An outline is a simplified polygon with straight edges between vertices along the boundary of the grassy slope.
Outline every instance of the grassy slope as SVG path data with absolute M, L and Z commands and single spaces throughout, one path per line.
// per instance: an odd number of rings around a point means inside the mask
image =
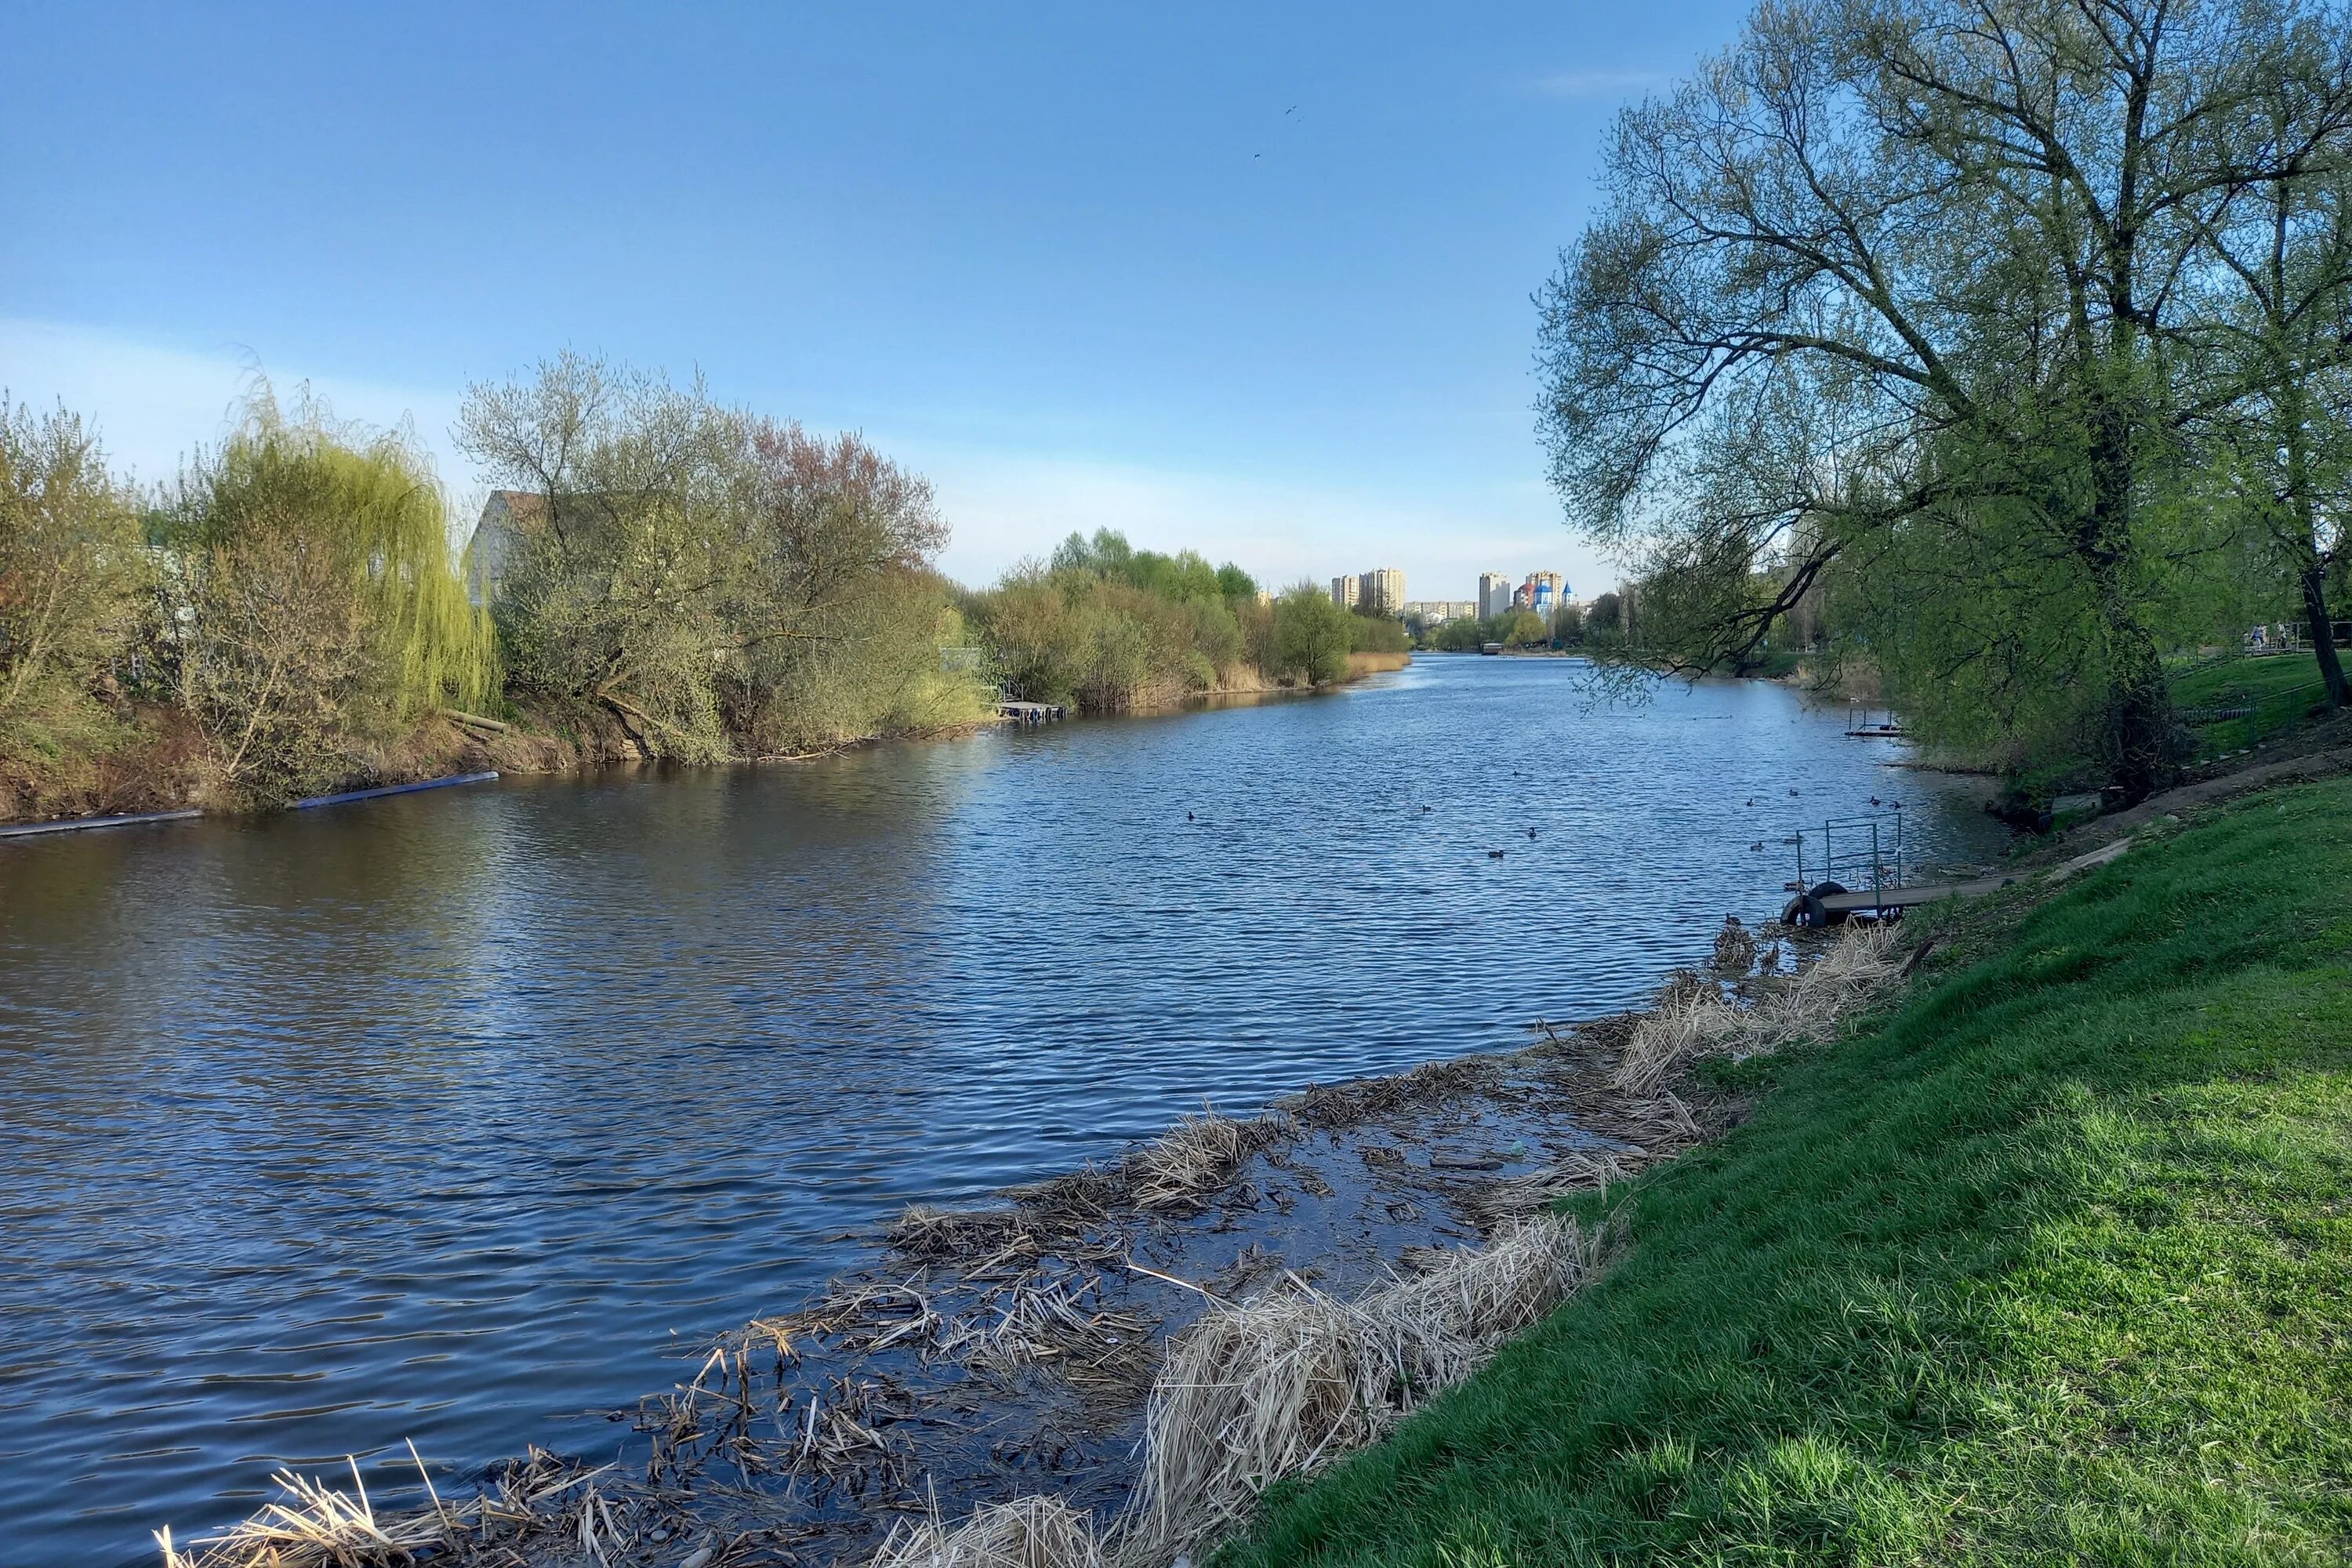
M 2322 679 L 2315 657 L 2306 654 L 2281 654 L 2264 658 L 2224 658 L 2190 668 L 2170 683 L 2170 696 L 2176 706 L 2185 708 L 2235 705 L 2247 700 L 2258 701 L 2296 689 L 2317 686 Z
M 1632 1249 L 1607 1278 L 1385 1445 L 1271 1502 L 1255 1539 L 1225 1554 L 1237 1564 L 1316 1559 L 1415 1563 L 1920 1562 L 2339 1563 L 2352 1555 L 2352 782 L 2264 795 L 2133 852 L 2050 903 L 1988 920 L 1893 1013 L 1842 1045 L 1736 1069 L 1772 1087 L 1752 1121 L 1726 1140 L 1608 1195 L 1631 1214 Z
M 2170 696 L 2178 710 L 2250 706 L 2255 710 L 2248 717 L 2209 723 L 2197 728 L 2199 754 L 2210 756 L 2242 748 L 2299 724 L 2325 697 L 2325 685 L 2314 655 L 2284 654 L 2262 658 L 2228 658 L 2194 668 L 2170 682 Z

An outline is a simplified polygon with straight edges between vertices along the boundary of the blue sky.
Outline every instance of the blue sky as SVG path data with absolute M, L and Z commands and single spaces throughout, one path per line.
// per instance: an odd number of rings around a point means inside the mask
M 975 583 L 1077 527 L 1120 526 L 1141 545 L 1196 546 L 1274 581 L 1396 564 L 1414 597 L 1468 597 L 1479 570 L 1561 569 L 1585 593 L 1614 574 L 1563 529 L 1533 436 L 1533 292 L 1596 199 L 1601 142 L 1615 111 L 1729 40 L 1739 13 L 1731 5 L 999 7 L 127 5 L 16 3 L 0 64 L 0 379 L 20 401 L 65 401 L 97 418 L 119 463 L 156 479 L 194 442 L 215 438 L 247 371 L 314 384 L 344 417 L 415 420 L 461 506 L 481 492 L 446 437 L 462 389 L 568 346 L 706 379 L 715 395 L 824 428 L 855 427 L 934 479 L 957 538 L 942 563 Z

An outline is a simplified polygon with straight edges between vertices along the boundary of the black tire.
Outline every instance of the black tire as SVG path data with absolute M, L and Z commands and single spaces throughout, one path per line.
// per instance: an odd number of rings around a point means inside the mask
M 1848 911 L 1828 910 L 1823 901 L 1828 897 L 1844 894 L 1849 890 L 1833 880 L 1823 880 L 1806 892 L 1801 899 L 1803 919 L 1801 923 L 1810 927 L 1820 928 L 1844 923 Z

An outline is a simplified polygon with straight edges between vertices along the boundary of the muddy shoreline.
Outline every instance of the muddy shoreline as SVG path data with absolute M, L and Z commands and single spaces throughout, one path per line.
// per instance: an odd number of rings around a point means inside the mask
M 1794 933 L 1760 951 L 1740 931 L 1709 973 L 1676 971 L 1655 1007 L 1563 1026 L 1538 1020 L 1524 1048 L 1433 1061 L 1401 1075 L 1310 1086 L 1244 1121 L 1204 1110 L 1117 1160 L 1005 1192 L 996 1205 L 958 1211 L 913 1206 L 875 1238 L 869 1258 L 808 1302 L 758 1318 L 682 1359 L 674 1385 L 608 1417 L 627 1431 L 598 1452 L 529 1454 L 478 1472 L 430 1468 L 404 1497 L 373 1485 L 375 1518 L 400 1543 L 354 1560 L 545 1565 L 583 1560 L 673 1568 L 708 1548 L 697 1568 L 864 1562 L 909 1521 L 961 1520 L 977 1509 L 1042 1497 L 1107 1523 L 1121 1512 L 1139 1479 L 1148 1402 L 1172 1341 L 1208 1314 L 1293 1291 L 1345 1300 L 1457 1260 L 1567 1193 L 1602 1186 L 1718 1134 L 1743 1118 L 1743 1101 L 1696 1083 L 1676 1060 L 1654 1074 L 1635 1061 L 1675 1009 L 1702 995 L 1750 1010 L 1793 984 Z M 269 1560 L 236 1542 L 180 1552 L 177 1563 L 238 1568 Z M 286 1568 L 334 1556 L 283 1555 Z

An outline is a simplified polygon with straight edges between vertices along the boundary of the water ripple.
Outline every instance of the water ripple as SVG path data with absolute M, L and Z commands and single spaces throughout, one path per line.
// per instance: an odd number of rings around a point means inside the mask
M 1621 1008 L 1700 952 L 1721 914 L 1777 908 L 1787 831 L 1888 796 L 1945 856 L 1983 855 L 1998 837 L 1955 782 L 1884 770 L 1888 752 L 1770 685 L 1675 687 L 1644 708 L 1590 709 L 1568 662 L 1442 658 L 1333 698 L 872 750 L 816 765 L 520 780 L 249 825 L 211 823 L 6 846 L 0 863 L 0 1412 L 18 1435 L 0 1468 L 0 1558 L 23 1564 L 146 1561 L 146 1529 L 219 1525 L 247 1511 L 272 1465 L 405 1451 L 482 1463 L 534 1441 L 601 1450 L 616 1430 L 590 1416 L 671 1382 L 675 1347 L 800 1297 L 853 1255 L 853 1236 L 911 1199 L 954 1202 L 1106 1153 L 1206 1100 L 1243 1109 L 1300 1085 L 1522 1040 L 1521 1025 Z

